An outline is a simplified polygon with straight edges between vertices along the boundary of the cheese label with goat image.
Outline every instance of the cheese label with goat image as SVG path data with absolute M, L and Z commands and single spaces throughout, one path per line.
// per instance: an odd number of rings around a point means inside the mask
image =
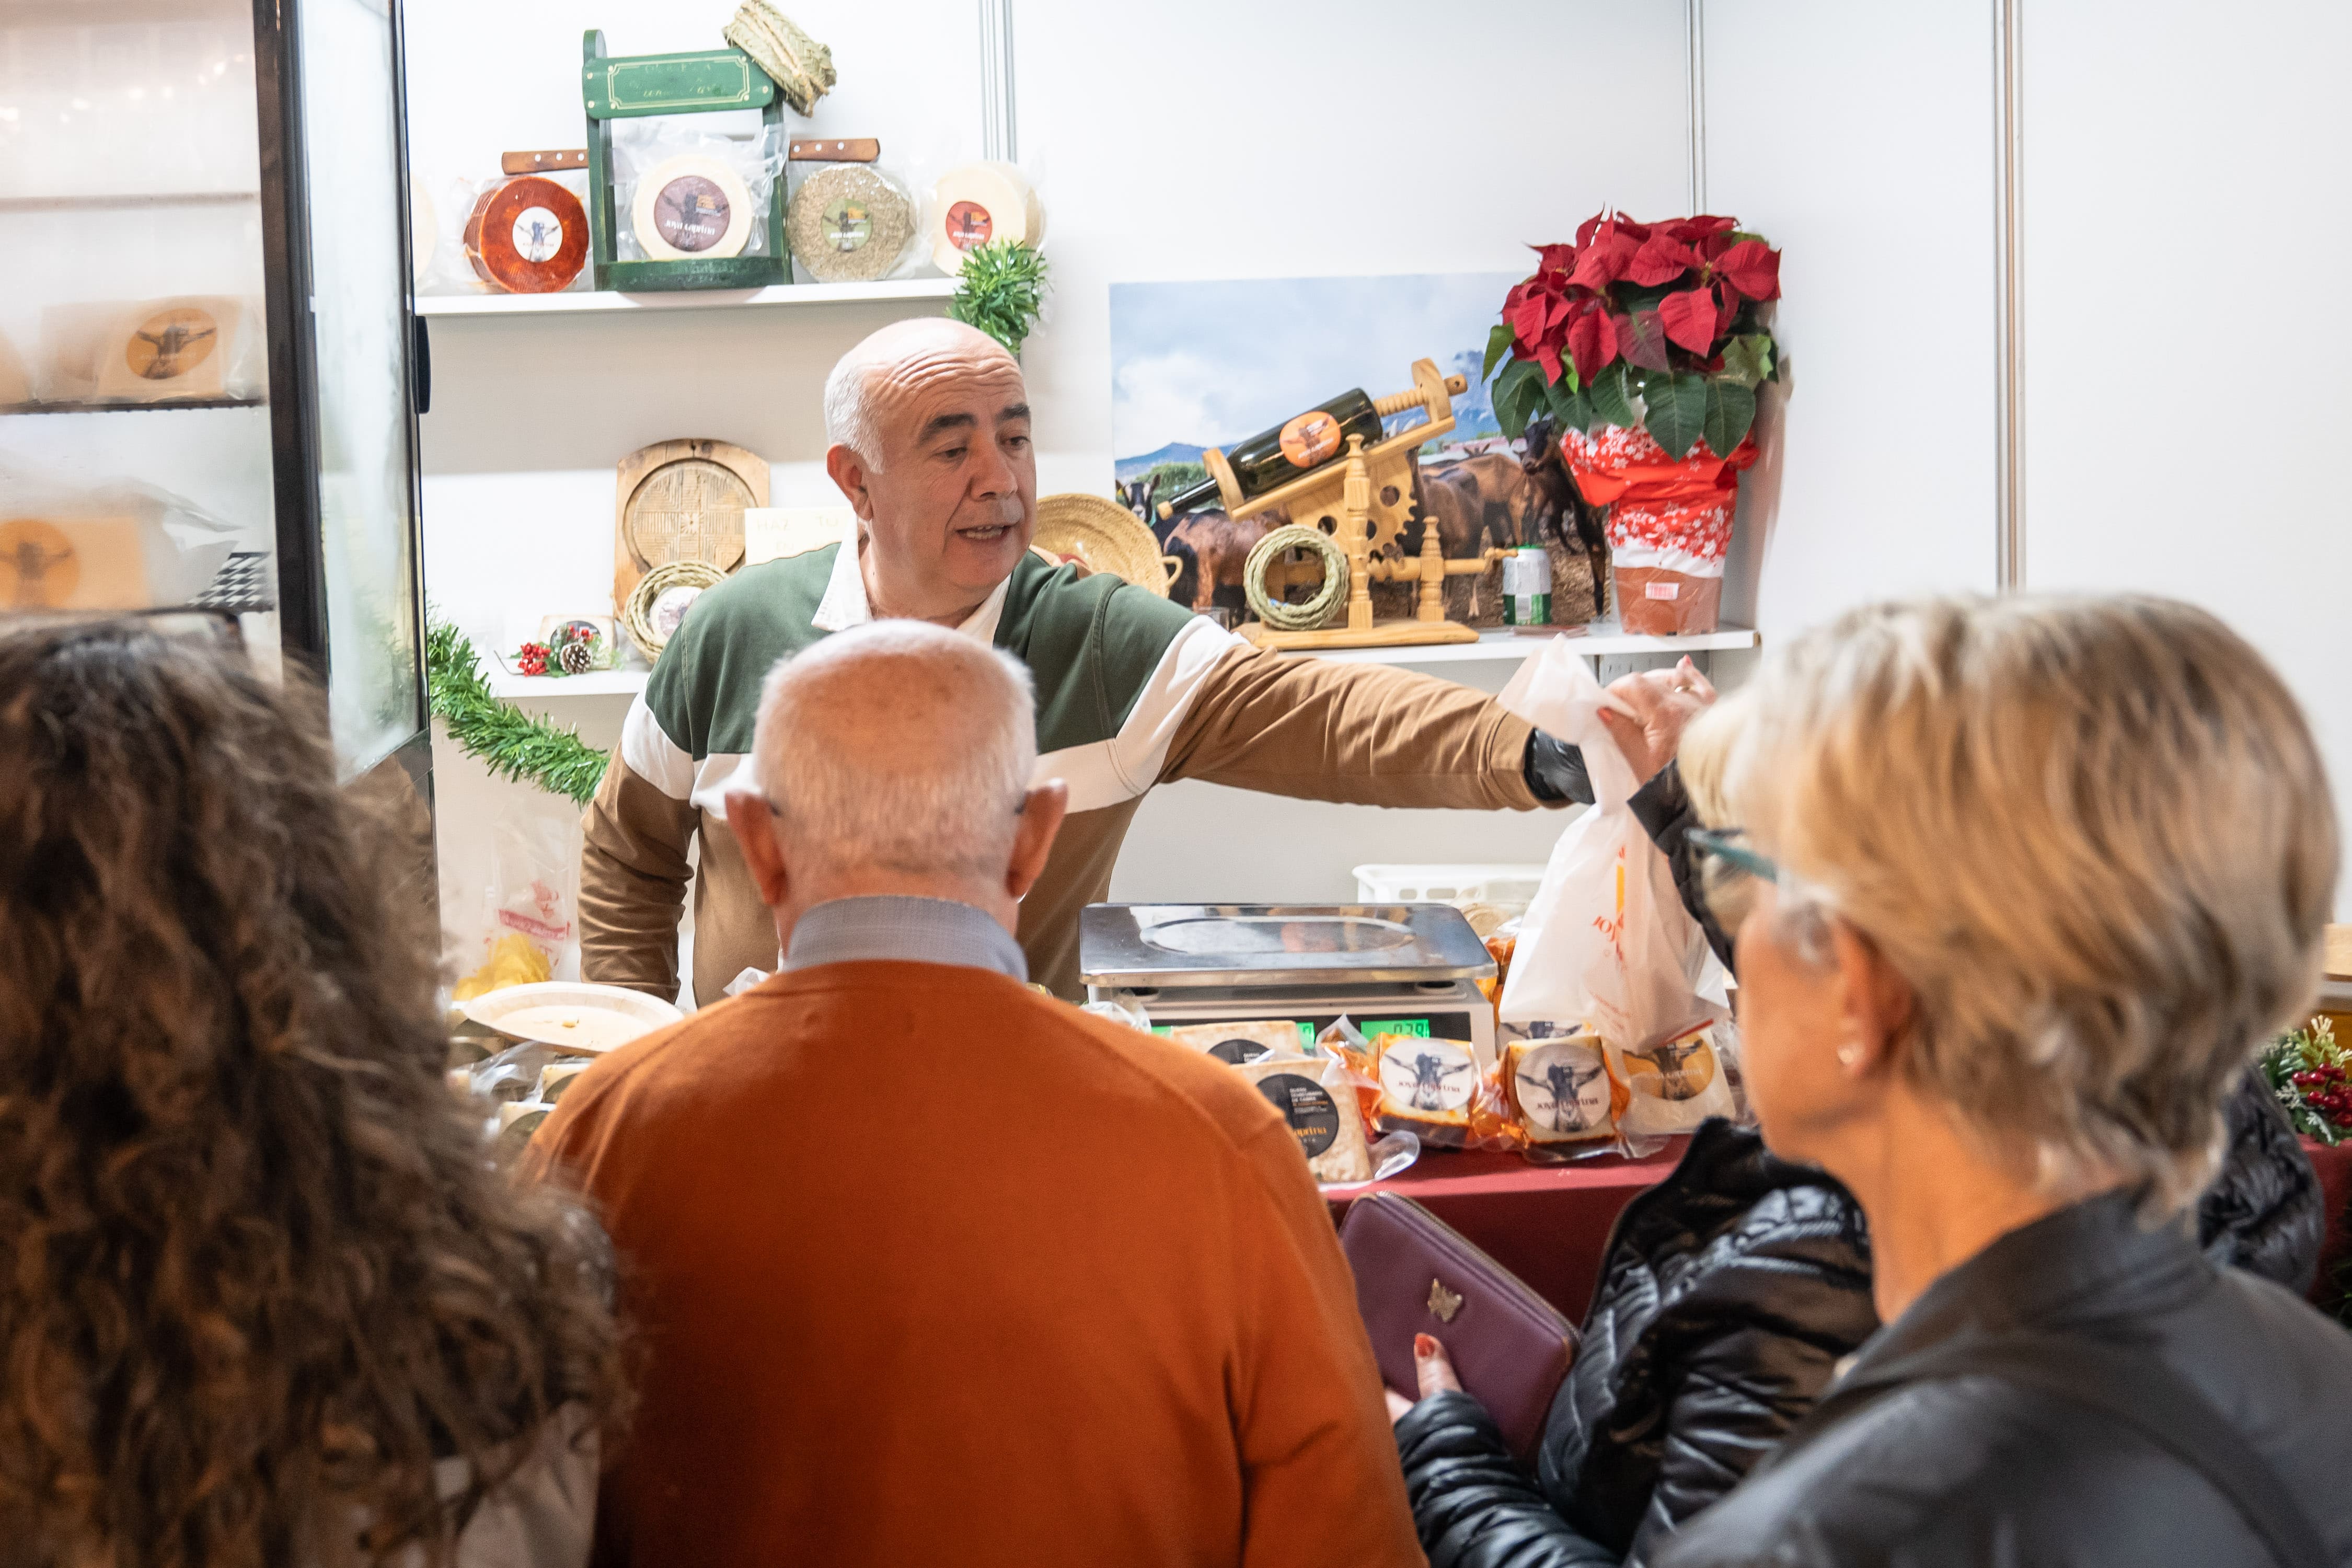
M 1514 1116 L 1535 1143 L 1580 1142 L 1610 1137 L 1614 1128 L 1616 1091 L 1601 1039 L 1589 1034 L 1560 1038 L 1511 1041 L 1506 1047 L 1507 1095 Z
M 1417 1036 L 1381 1034 L 1373 1041 L 1381 1094 L 1377 1111 L 1384 1126 L 1466 1128 L 1469 1108 L 1477 1086 L 1478 1071 L 1468 1043 Z

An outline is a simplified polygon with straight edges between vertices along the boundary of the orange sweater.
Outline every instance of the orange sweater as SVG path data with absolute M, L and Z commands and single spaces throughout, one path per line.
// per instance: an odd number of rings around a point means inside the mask
M 574 1081 L 533 1147 L 599 1202 L 622 1258 L 625 1311 L 643 1339 L 642 1406 L 600 1500 L 597 1562 L 653 1564 L 1316 1564 L 1357 1568 L 1422 1563 L 1376 1372 L 1331 1224 L 1290 1132 L 1268 1103 L 1222 1063 L 1086 1016 L 993 973 L 937 964 L 867 962 L 792 972 L 616 1053 Z

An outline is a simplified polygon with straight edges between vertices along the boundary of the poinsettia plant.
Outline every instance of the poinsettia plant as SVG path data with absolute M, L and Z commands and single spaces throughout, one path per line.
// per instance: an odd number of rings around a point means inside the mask
M 1774 341 L 1761 321 L 1762 307 L 1780 295 L 1780 253 L 1729 217 L 1710 215 L 1646 225 L 1606 210 L 1580 226 L 1574 244 L 1539 245 L 1538 271 L 1510 289 L 1488 342 L 1483 374 L 1495 380 L 1491 404 L 1505 432 L 1516 440 L 1537 414 L 1549 412 L 1563 425 L 1588 433 L 1600 425 L 1644 429 L 1678 462 L 1702 439 L 1716 456 L 1727 458 L 1753 426 L 1758 385 L 1779 375 Z

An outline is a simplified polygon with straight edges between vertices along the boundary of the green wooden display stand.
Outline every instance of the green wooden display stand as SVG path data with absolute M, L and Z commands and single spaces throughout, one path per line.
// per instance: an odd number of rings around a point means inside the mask
M 782 104 L 774 82 L 742 51 L 736 48 L 656 56 L 607 57 L 601 30 L 588 29 L 583 37 L 583 99 L 587 119 L 593 282 L 599 290 L 644 291 L 761 288 L 792 280 L 784 240 L 785 182 L 780 173 L 771 195 L 766 223 L 768 255 L 721 258 L 621 261 L 616 257 L 617 217 L 614 187 L 610 120 L 643 116 L 759 109 L 768 127 L 781 123 Z

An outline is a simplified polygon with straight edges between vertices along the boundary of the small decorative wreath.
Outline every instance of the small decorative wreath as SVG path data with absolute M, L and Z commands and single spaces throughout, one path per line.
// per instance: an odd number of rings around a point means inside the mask
M 656 660 L 692 603 L 704 591 L 724 581 L 728 574 L 715 564 L 693 560 L 678 560 L 656 566 L 646 574 L 629 595 L 621 618 L 626 632 L 649 662 Z
M 1270 531 L 1256 542 L 1246 558 L 1242 580 L 1248 605 L 1265 625 L 1279 631 L 1310 630 L 1322 626 L 1343 603 L 1350 588 L 1348 558 L 1335 541 L 1318 528 L 1291 523 Z M 1291 548 L 1307 549 L 1320 558 L 1324 570 L 1323 580 L 1316 594 L 1305 603 L 1293 605 L 1274 598 L 1266 590 L 1265 576 L 1276 555 Z

